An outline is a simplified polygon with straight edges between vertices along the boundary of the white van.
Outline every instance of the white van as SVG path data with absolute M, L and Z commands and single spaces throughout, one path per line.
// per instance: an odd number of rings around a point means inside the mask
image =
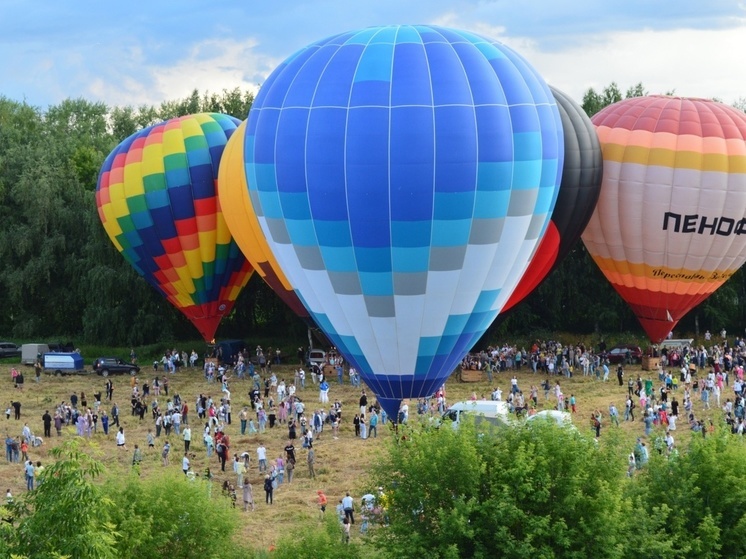
M 555 410 L 543 410 L 526 418 L 526 423 L 529 424 L 535 422 L 540 422 L 542 421 L 554 423 L 560 427 L 573 426 L 571 413 Z
M 662 349 L 671 349 L 687 347 L 692 347 L 693 339 L 667 339 L 660 342 L 659 347 Z
M 38 358 L 40 359 L 43 354 L 50 352 L 49 346 L 46 344 L 30 343 L 32 344 L 23 344 L 21 350 L 21 363 L 24 365 L 34 365 Z
M 451 421 L 454 428 L 458 428 L 460 422 L 464 415 L 470 415 L 474 417 L 477 424 L 484 421 L 494 425 L 501 426 L 509 425 L 512 421 L 507 402 L 487 400 L 474 400 L 454 403 L 444 413 L 442 419 Z

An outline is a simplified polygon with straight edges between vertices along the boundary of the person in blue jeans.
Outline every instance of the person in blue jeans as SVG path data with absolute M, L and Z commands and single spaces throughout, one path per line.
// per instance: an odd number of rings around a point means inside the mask
M 377 430 L 378 416 L 374 411 L 371 415 L 369 421 L 369 436 L 374 437 L 372 438 L 377 438 Z
M 34 484 L 35 468 L 33 463 L 31 460 L 27 460 L 25 467 L 25 473 L 27 484 L 27 489 L 30 491 L 34 489 Z
M 653 417 L 651 413 L 646 413 L 644 419 L 645 430 L 645 434 L 646 436 L 650 436 L 652 430 L 653 422 Z

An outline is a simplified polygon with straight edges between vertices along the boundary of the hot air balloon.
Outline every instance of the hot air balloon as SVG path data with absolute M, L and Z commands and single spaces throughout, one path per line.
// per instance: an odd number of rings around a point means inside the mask
M 135 270 L 193 323 L 205 340 L 212 340 L 221 318 L 230 312 L 238 295 L 253 271 L 230 234 L 222 214 L 215 190 L 219 163 L 226 143 L 240 121 L 229 116 L 209 113 L 175 118 L 139 131 L 120 143 L 106 159 L 100 173 L 96 193 L 97 206 L 104 229 L 117 249 Z
M 246 125 L 245 120 L 232 135 L 225 148 L 220 164 L 218 176 L 218 196 L 225 220 L 236 242 L 254 269 L 292 311 L 306 320 L 309 314 L 280 268 L 268 245 L 252 207 L 247 185 L 244 164 L 244 149 Z
M 556 199 L 562 165 L 563 144 L 559 114 L 550 91 L 536 71 L 520 56 L 502 44 L 468 32 L 432 26 L 388 26 L 343 33 L 312 44 L 288 58 L 269 76 L 254 102 L 248 118 L 244 156 L 251 205 L 278 264 L 316 322 L 376 394 L 380 405 L 395 419 L 402 398 L 429 396 L 441 385 L 495 317 L 527 266 L 528 259 L 547 225 Z
M 579 239 L 594 211 L 600 191 L 603 166 L 601 148 L 593 124 L 582 108 L 564 92 L 550 86 L 558 107 L 562 123 L 564 138 L 564 162 L 560 189 L 550 223 L 536 250 L 526 271 L 502 310 L 500 316 L 523 300 L 540 285 L 568 254 Z
M 599 201 L 582 239 L 595 262 L 620 295 L 631 307 L 652 342 L 661 342 L 687 312 L 706 298 L 728 279 L 746 259 L 746 114 L 715 101 L 664 96 L 649 96 L 628 99 L 607 107 L 592 118 L 603 149 L 604 175 Z

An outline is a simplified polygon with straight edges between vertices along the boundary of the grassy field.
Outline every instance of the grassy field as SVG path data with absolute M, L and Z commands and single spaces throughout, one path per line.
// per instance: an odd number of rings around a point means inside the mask
M 233 423 L 227 429 L 232 441 L 231 453 L 249 452 L 252 457 L 252 471 L 249 478 L 253 485 L 256 510 L 247 514 L 240 510 L 241 494 L 236 512 L 241 518 L 241 540 L 265 549 L 304 520 L 317 518 L 316 489 L 323 489 L 329 498 L 331 512 L 348 489 L 356 499 L 375 487 L 368 473 L 369 467 L 381 454 L 390 435 L 388 425 L 379 425 L 378 439 L 362 440 L 354 437 L 352 419 L 356 413 L 360 390 L 347 384 L 340 386 L 331 378 L 330 401 L 339 398 L 343 404 L 343 421 L 339 439 L 333 439 L 328 428 L 314 445 L 316 452 L 316 480 L 309 479 L 306 463 L 306 452 L 296 440 L 297 469 L 292 485 L 283 484 L 275 492 L 273 506 L 265 505 L 262 478 L 257 469 L 256 449 L 260 442 L 267 448 L 268 460 L 279 456 L 287 442 L 288 432 L 286 426 L 277 426 L 264 434 L 241 437 L 237 415 L 243 405 L 248 405 L 248 392 L 252 386 L 251 381 L 232 379 L 230 387 L 232 393 Z M 42 416 L 45 410 L 54 413 L 55 404 L 63 400 L 69 402 L 71 393 L 85 392 L 91 407 L 95 391 L 104 393 L 104 379 L 98 376 L 56 377 L 44 375 L 40 384 L 34 382 L 33 368 L 24 368 L 26 380 L 23 390 L 13 390 L 9 363 L 2 364 L 6 408 L 12 399 L 22 402 L 21 421 L 2 418 L 4 435 L 19 436 L 26 421 L 37 436 L 43 435 Z M 113 376 L 115 400 L 120 406 L 121 423 L 125 430 L 128 451 L 118 451 L 113 430 L 106 437 L 101 430 L 84 443 L 88 452 L 104 463 L 110 475 L 120 475 L 130 469 L 134 444 L 145 450 L 142 476 L 157 476 L 163 469 L 159 455 L 166 437 L 162 434 L 154 450 L 147 451 L 146 435 L 148 428 L 154 428 L 150 413 L 142 421 L 130 414 L 130 376 Z M 622 420 L 627 389 L 626 378 L 640 374 L 646 379 L 650 374 L 635 366 L 627 367 L 624 387 L 618 386 L 614 367 L 608 383 L 590 377 L 576 376 L 570 379 L 555 376 L 550 382 L 560 381 L 566 396 L 576 395 L 578 412 L 572 419 L 581 431 L 591 433 L 589 415 L 595 409 L 601 409 L 606 420 L 601 433 L 601 445 L 609 430 L 608 407 L 612 401 L 618 406 Z M 199 473 L 209 466 L 214 474 L 215 495 L 220 496 L 219 486 L 226 479 L 236 483 L 230 461 L 226 463 L 226 472 L 221 472 L 215 455 L 208 461 L 201 437 L 203 424 L 199 423 L 194 404 L 197 394 L 204 393 L 220 398 L 217 384 L 207 385 L 200 369 L 184 369 L 169 376 L 170 394 L 178 393 L 190 406 L 190 423 L 193 429 L 192 450 L 197 454 L 191 465 Z M 455 374 L 447 383 L 447 400 L 451 402 L 467 399 L 474 394 L 488 399 L 493 386 L 499 386 L 507 396 L 512 372 L 495 375 L 492 383 L 461 383 Z M 0 484 L 18 494 L 24 490 L 22 464 L 10 464 L 3 460 L 0 467 Z M 631 451 L 636 437 L 644 434 L 638 406 L 635 422 L 622 422 L 619 428 Z M 532 384 L 539 387 L 545 377 L 525 371 L 517 372 L 520 387 L 527 397 Z M 53 426 L 51 439 L 46 439 L 41 447 L 30 449 L 30 459 L 48 461 L 48 450 L 58 442 Z M 180 471 L 183 446 L 181 438 L 172 434 L 170 440 L 173 446 L 170 468 Z M 299 391 L 308 412 L 317 406 L 318 395 L 308 375 L 307 389 Z M 717 409 L 703 414 L 701 402 L 696 398 L 694 410 L 699 417 L 717 422 L 721 414 Z M 685 421 L 680 421 L 675 437 L 679 447 L 692 436 Z M 279 378 L 292 379 L 294 367 L 288 364 L 273 367 Z M 138 379 L 152 383 L 155 373 L 150 365 L 142 370 Z M 552 407 L 555 401 L 546 401 L 540 388 L 539 401 L 541 410 Z M 75 427 L 63 428 L 62 438 L 76 437 Z M 410 402 L 410 418 L 416 414 L 416 402 Z M 103 401 L 102 406 L 108 412 L 112 405 Z M 681 403 L 684 395 L 680 388 L 677 397 Z M 160 400 L 164 405 L 167 399 L 162 393 Z M 663 432 L 659 426 L 653 436 Z

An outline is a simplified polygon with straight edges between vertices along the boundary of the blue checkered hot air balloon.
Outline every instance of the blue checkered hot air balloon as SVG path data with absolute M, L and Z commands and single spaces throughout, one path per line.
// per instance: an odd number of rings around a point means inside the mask
M 520 56 L 502 44 L 475 34 L 440 27 L 403 25 L 370 28 L 336 35 L 303 48 L 281 64 L 262 86 L 249 115 L 243 152 L 250 203 L 278 264 L 316 322 L 376 394 L 387 413 L 394 418 L 402 398 L 429 396 L 440 386 L 492 322 L 518 282 L 554 208 L 563 162 L 562 126 L 552 93 L 537 72 Z

